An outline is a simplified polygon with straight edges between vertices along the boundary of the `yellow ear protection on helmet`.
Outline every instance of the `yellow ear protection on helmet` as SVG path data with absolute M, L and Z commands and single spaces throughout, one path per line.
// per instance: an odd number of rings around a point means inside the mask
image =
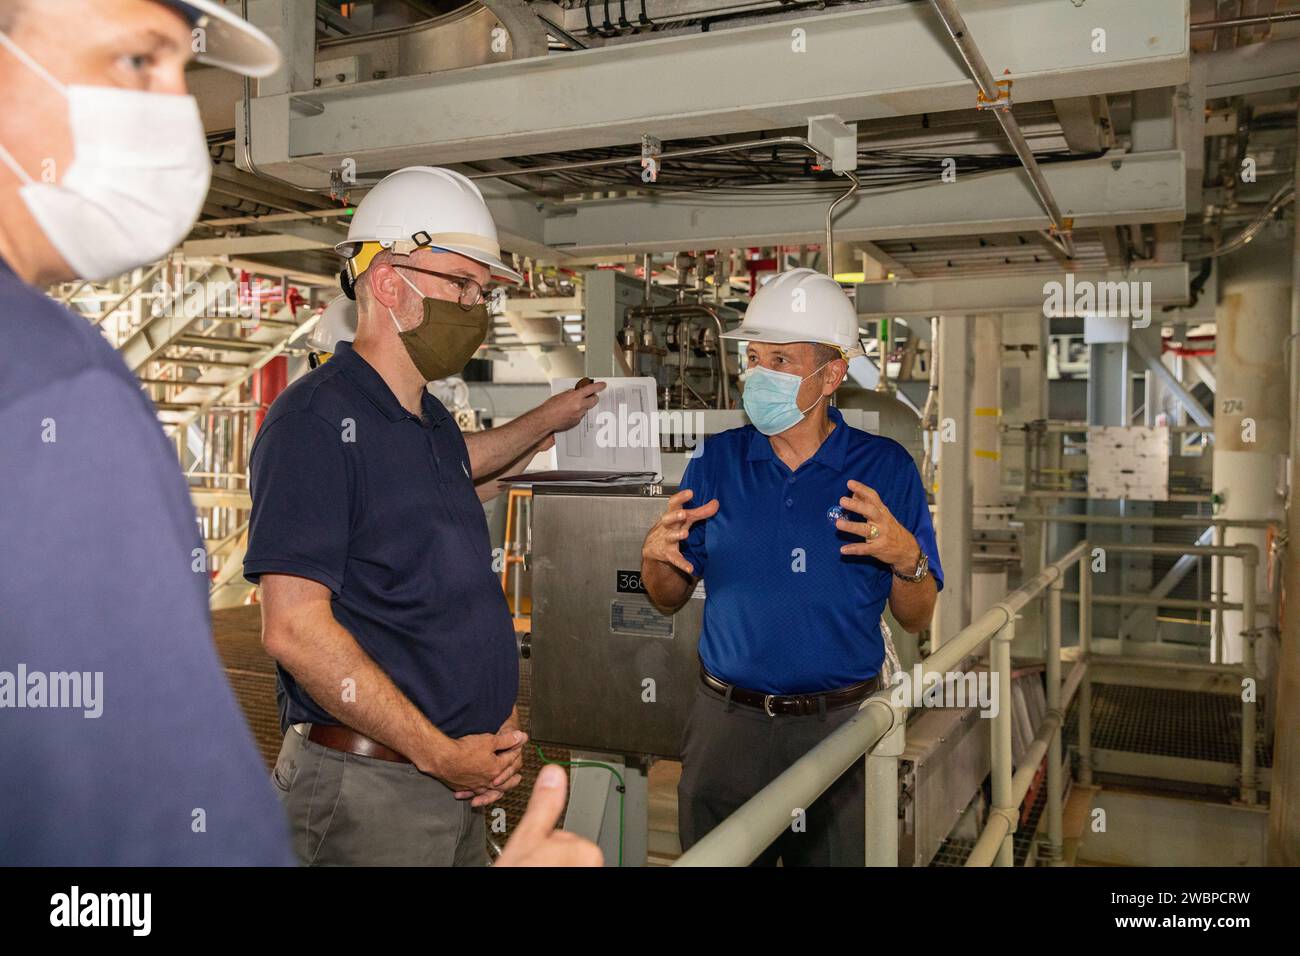
M 356 281 L 369 266 L 376 255 L 384 248 L 380 242 L 365 242 L 360 245 L 355 255 L 348 259 L 339 274 L 340 288 L 351 301 L 356 299 L 355 289 Z
M 373 260 L 385 247 L 380 242 L 363 242 L 352 257 L 348 260 L 339 274 L 340 288 L 349 299 L 356 300 L 355 288 L 356 282 L 369 266 Z M 435 252 L 446 251 L 439 247 L 428 244 L 428 233 L 419 233 L 411 239 L 415 246 L 411 251 L 422 248 Z M 418 243 L 420 239 L 425 240 L 423 244 Z

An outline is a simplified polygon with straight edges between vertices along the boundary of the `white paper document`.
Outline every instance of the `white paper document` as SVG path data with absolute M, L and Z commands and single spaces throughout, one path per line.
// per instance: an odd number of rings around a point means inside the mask
M 597 403 L 575 427 L 555 435 L 554 472 L 529 472 L 500 479 L 509 482 L 560 481 L 567 483 L 597 483 L 602 484 L 655 481 L 662 478 L 662 463 L 658 432 L 657 383 L 653 377 L 615 377 L 595 379 L 608 386 L 596 395 Z M 579 378 L 556 378 L 550 383 L 553 396 L 572 389 Z

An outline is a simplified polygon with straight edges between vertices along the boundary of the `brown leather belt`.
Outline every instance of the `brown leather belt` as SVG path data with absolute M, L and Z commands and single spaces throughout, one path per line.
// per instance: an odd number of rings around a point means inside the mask
M 374 758 L 397 763 L 412 763 L 407 758 L 392 749 L 345 726 L 337 725 L 311 724 L 307 739 L 328 748 L 356 755 Z
M 826 710 L 830 710 L 859 703 L 879 689 L 879 674 L 862 682 L 832 691 L 797 695 L 774 695 L 732 686 L 711 674 L 701 666 L 701 679 L 706 687 L 724 696 L 730 691 L 730 699 L 734 702 L 761 710 L 770 717 L 779 714 L 803 716 L 820 713 L 823 702 Z

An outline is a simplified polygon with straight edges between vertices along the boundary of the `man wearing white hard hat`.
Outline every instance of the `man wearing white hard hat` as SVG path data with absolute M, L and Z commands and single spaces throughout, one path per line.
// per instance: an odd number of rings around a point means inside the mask
M 686 850 L 853 715 L 866 697 L 878 690 L 887 647 L 880 620 L 886 602 L 900 625 L 915 632 L 930 619 L 942 577 L 926 496 L 910 453 L 892 440 L 851 428 L 828 401 L 847 375 L 847 359 L 861 355 L 856 312 L 834 279 L 809 269 L 798 269 L 776 276 L 754 295 L 740 328 L 723 336 L 747 342 L 742 401 L 751 424 L 708 438 L 643 544 L 643 580 L 653 602 L 667 612 L 681 607 L 702 578 L 707 592 L 699 649 L 701 676 L 683 740 L 678 829 Z M 792 826 L 758 858 L 760 865 L 863 865 L 865 765 L 860 760 L 808 808 L 791 808 Z
M 594 403 L 599 384 L 567 392 L 499 428 L 464 436 L 426 384 L 460 372 L 484 340 L 489 321 L 485 298 L 493 282 L 516 283 L 521 277 L 503 260 L 493 220 L 477 187 L 461 174 L 445 169 L 412 166 L 387 176 L 363 199 L 338 250 L 347 262 L 341 280 L 358 307 L 355 339 L 338 343 L 330 360 L 292 384 L 272 405 L 250 456 L 251 521 L 244 576 L 262 587 L 264 645 L 277 661 L 283 745 L 273 776 L 289 814 L 296 853 L 308 864 L 381 865 L 480 865 L 487 861 L 483 809 L 519 783 L 525 737 L 517 725 L 518 658 L 511 616 L 492 563 L 491 542 L 476 486 L 554 442 L 553 433 L 575 426 Z
M 314 369 L 328 360 L 337 349 L 340 343 L 353 341 L 356 334 L 357 321 L 356 302 L 345 295 L 339 295 L 325 307 L 315 325 L 306 338 L 306 344 L 310 350 L 308 354 L 310 368 Z
M 0 9 L 0 248 L 0 310 L 7 342 L 0 354 L 0 483 L 8 499 L 0 514 L 0 758 L 0 858 L 8 865 L 245 865 L 293 863 L 282 812 L 216 656 L 210 630 L 207 568 L 186 483 L 138 382 L 94 326 L 46 297 L 40 287 L 57 282 L 111 277 L 164 256 L 189 232 L 206 194 L 211 165 L 195 100 L 186 94 L 185 66 L 198 46 L 201 60 L 255 77 L 276 69 L 280 55 L 267 37 L 214 3 L 143 0 L 2 0 Z

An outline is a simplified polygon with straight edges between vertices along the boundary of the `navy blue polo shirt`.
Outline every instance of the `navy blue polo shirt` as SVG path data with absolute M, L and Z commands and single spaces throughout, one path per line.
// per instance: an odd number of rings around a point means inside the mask
M 209 572 L 192 503 L 175 454 L 138 382 L 96 328 L 18 278 L 0 259 L 0 325 L 6 330 L 0 361 L 0 543 L 0 863 L 22 866 L 292 865 L 287 822 L 213 646 L 208 605 Z
M 808 693 L 844 687 L 873 677 L 883 664 L 884 646 L 879 621 L 894 582 L 891 568 L 872 557 L 840 554 L 840 546 L 864 540 L 834 527 L 840 496 L 851 496 L 846 482 L 852 478 L 874 489 L 897 520 L 912 533 L 927 556 L 938 587 L 942 588 L 942 571 L 924 489 L 911 455 L 896 441 L 849 427 L 833 405 L 827 412 L 835 427 L 813 456 L 793 472 L 777 457 L 768 438 L 750 425 L 711 436 L 688 465 L 679 487 L 695 492 L 687 507 L 699 507 L 717 497 L 718 513 L 693 525 L 680 550 L 705 583 L 706 596 L 699 654 L 707 670 L 733 685 L 774 694 Z
M 466 444 L 454 420 L 436 398 L 425 392 L 422 417 L 407 413 L 379 374 L 347 343 L 342 343 L 330 360 L 291 384 L 274 402 L 255 439 L 250 460 L 252 511 L 244 574 L 254 584 L 265 574 L 287 574 L 311 579 L 331 589 L 334 616 L 393 682 L 432 723 L 451 738 L 497 731 L 512 711 L 518 691 L 518 663 L 513 624 L 493 562 L 486 518 L 471 478 Z M 299 722 L 338 724 L 281 666 L 277 675 L 282 729 Z

